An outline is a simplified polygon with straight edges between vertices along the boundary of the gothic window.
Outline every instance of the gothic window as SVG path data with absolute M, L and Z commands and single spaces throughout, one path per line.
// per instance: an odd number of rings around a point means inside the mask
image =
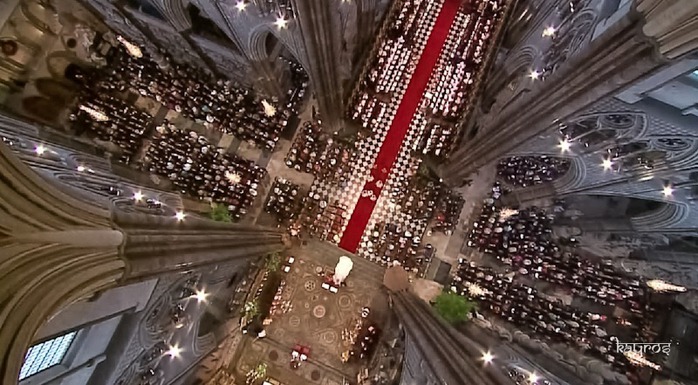
M 632 127 L 635 123 L 635 115 L 627 114 L 608 114 L 601 117 L 601 124 L 610 128 L 619 129 L 627 129 Z
M 581 14 L 570 20 L 565 20 L 559 28 L 558 32 L 552 37 L 552 44 L 543 58 L 544 65 L 543 68 L 543 76 L 548 76 L 556 71 L 558 68 L 578 51 L 591 32 L 597 19 L 594 13 L 587 12 Z
M 592 131 L 587 134 L 582 136 L 577 140 L 581 143 L 586 147 L 595 146 L 611 140 L 616 137 L 616 130 L 601 129 L 599 130 Z
M 591 0 L 570 0 L 568 1 L 563 1 L 561 5 L 558 9 L 558 13 L 563 20 L 571 16 L 576 12 L 586 7 Z
M 661 151 L 644 151 L 646 152 L 634 153 L 628 156 L 623 159 L 622 163 L 625 168 L 637 168 L 649 170 L 654 169 L 657 164 L 665 159 L 666 159 L 666 153 Z
M 588 118 L 575 122 L 567 124 L 560 125 L 560 134 L 569 140 L 573 140 L 589 133 L 597 129 L 598 127 L 598 121 L 596 117 L 592 118 Z
M 78 332 L 74 331 L 35 345 L 30 347 L 25 357 L 24 362 L 20 370 L 19 381 L 23 380 L 38 373 L 61 363 L 69 349 Z
M 633 142 L 618 146 L 608 150 L 609 155 L 611 159 L 615 159 L 629 156 L 630 155 L 640 153 L 646 151 L 649 147 L 647 143 L 643 142 Z
M 658 148 L 666 151 L 670 151 L 675 152 L 687 150 L 691 147 L 691 142 L 688 140 L 680 138 L 660 138 L 656 140 L 655 145 Z

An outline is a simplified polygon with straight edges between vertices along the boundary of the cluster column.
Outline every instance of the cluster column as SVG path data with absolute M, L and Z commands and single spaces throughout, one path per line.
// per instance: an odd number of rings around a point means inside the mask
M 531 139 L 557 122 L 575 114 L 599 100 L 614 95 L 620 90 L 659 68 L 666 63 L 698 48 L 698 8 L 692 0 L 636 0 L 635 7 L 590 43 L 584 51 L 560 65 L 559 69 L 523 97 L 512 103 L 499 112 L 493 122 L 482 130 L 487 132 L 462 147 L 451 156 L 452 161 L 441 170 L 444 177 L 450 184 L 456 184 L 475 170 L 507 154 L 519 144 Z
M 318 102 L 318 106 L 323 118 L 323 124 L 329 129 L 334 131 L 338 129 L 344 112 L 344 107 L 340 57 L 341 53 L 341 33 L 340 12 L 335 1 L 299 0 L 294 0 L 295 20 L 304 50 L 300 50 L 306 57 L 301 60 L 307 64 L 307 69 Z
M 203 266 L 241 258 L 254 258 L 283 248 L 281 233 L 276 230 L 220 223 L 191 217 L 181 222 L 169 216 L 156 216 L 120 212 L 115 208 L 108 210 L 77 199 L 54 186 L 52 181 L 42 178 L 21 161 L 8 147 L 0 143 L 0 325 L 0 382 L 10 385 L 17 382 L 24 356 L 40 326 L 55 313 L 70 303 L 87 298 L 95 292 L 123 284 L 150 279 L 165 273 L 184 272 Z

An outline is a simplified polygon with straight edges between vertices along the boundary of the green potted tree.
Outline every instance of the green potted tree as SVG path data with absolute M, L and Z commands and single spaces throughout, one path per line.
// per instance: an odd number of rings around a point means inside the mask
M 433 305 L 436 312 L 445 320 L 454 326 L 470 319 L 470 315 L 473 310 L 477 309 L 477 304 L 465 297 L 451 292 L 444 292 L 437 296 Z

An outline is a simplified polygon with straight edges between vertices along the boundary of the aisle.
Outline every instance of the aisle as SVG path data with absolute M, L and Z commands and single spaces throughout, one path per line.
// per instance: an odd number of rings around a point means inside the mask
M 407 134 L 412 120 L 421 100 L 429 80 L 459 9 L 461 0 L 446 0 L 437 18 L 418 63 L 391 125 L 372 168 L 368 181 L 364 185 L 362 193 L 354 209 L 340 243 L 340 247 L 352 253 L 356 251 L 369 220 L 399 152 L 402 144 Z

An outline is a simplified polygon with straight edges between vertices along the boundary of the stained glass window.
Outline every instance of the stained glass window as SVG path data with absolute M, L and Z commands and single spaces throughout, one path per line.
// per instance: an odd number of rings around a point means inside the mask
M 66 334 L 35 345 L 29 348 L 20 371 L 19 380 L 22 380 L 44 370 L 61 363 L 77 333 L 78 332 L 71 332 Z

